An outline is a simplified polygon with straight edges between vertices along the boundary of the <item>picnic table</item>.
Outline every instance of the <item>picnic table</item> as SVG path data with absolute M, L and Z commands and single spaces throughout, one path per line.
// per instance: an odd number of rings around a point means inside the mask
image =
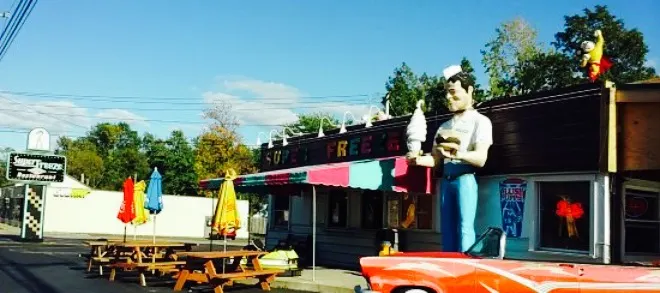
M 87 271 L 90 273 L 94 264 L 99 264 L 99 275 L 103 275 L 103 266 L 109 264 L 113 258 L 109 256 L 115 252 L 114 246 L 119 243 L 120 244 L 126 242 L 122 239 L 99 239 L 93 240 L 84 241 L 85 244 L 90 247 L 90 253 L 86 255 L 81 254 L 80 256 L 86 257 L 88 262 Z M 171 247 L 174 249 L 182 249 L 186 251 L 191 251 L 193 246 L 199 245 L 195 243 L 183 243 L 183 247 L 177 246 Z M 131 243 L 152 243 L 154 240 L 130 240 Z
M 283 272 L 282 270 L 265 270 L 262 268 L 258 257 L 267 253 L 260 251 L 242 251 L 210 252 L 188 252 L 178 253 L 178 256 L 186 258 L 185 265 L 181 267 L 174 287 L 174 291 L 181 291 L 187 281 L 194 281 L 198 283 L 206 283 L 211 285 L 214 289 L 214 293 L 223 293 L 223 287 L 228 286 L 232 286 L 234 281 L 252 278 L 257 278 L 263 291 L 270 291 L 270 283 L 274 280 L 276 275 Z M 240 263 L 244 257 L 253 264 L 250 268 Z M 230 263 L 226 262 L 231 259 Z
M 116 276 L 117 270 L 130 271 L 136 270 L 139 275 L 139 281 L 141 286 L 146 286 L 145 271 L 152 271 L 153 274 L 157 269 L 163 275 L 168 272 L 174 271 L 178 271 L 178 267 L 186 263 L 182 261 L 177 261 L 177 257 L 175 251 L 178 249 L 189 249 L 189 244 L 176 242 L 131 241 L 125 242 L 116 242 L 112 243 L 113 250 L 110 256 L 110 264 L 108 265 L 111 270 L 109 280 L 113 282 Z

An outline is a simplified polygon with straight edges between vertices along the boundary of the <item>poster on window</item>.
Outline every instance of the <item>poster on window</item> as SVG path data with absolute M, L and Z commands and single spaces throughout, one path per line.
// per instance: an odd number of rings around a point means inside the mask
M 510 178 L 503 181 L 499 184 L 502 221 L 502 227 L 507 236 L 513 238 L 518 238 L 521 236 L 525 201 L 527 187 L 527 183 L 525 180 L 516 178 Z

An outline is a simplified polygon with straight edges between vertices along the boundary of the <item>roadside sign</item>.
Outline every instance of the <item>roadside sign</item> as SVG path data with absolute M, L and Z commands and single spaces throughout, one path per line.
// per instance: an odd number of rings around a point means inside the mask
M 6 176 L 7 180 L 40 183 L 63 182 L 66 172 L 66 157 L 64 156 L 27 153 L 11 152 L 7 158 L 7 169 Z

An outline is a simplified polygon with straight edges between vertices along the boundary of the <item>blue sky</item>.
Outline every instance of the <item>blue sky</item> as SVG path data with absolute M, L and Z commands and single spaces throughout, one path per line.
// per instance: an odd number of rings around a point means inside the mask
M 7 133 L 42 125 L 54 133 L 64 133 L 75 136 L 83 134 L 88 126 L 108 118 L 127 118 L 135 128 L 164 137 L 174 128 L 182 129 L 190 137 L 197 135 L 205 124 L 199 113 L 210 101 L 221 100 L 231 103 L 243 125 L 240 129 L 247 144 L 254 144 L 259 131 L 268 132 L 277 124 L 295 119 L 295 113 L 324 110 L 336 112 L 340 117 L 347 109 L 360 118 L 372 104 L 378 106 L 377 95 L 384 91 L 384 84 L 394 68 L 404 60 L 417 72 L 440 73 L 444 67 L 457 63 L 465 55 L 477 67 L 480 84 L 487 83 L 480 62 L 480 51 L 501 22 L 521 15 L 538 30 L 539 40 L 548 44 L 563 25 L 563 15 L 580 13 L 583 8 L 605 3 L 615 15 L 624 19 L 628 28 L 637 28 L 643 32 L 650 51 L 648 58 L 651 65 L 660 61 L 659 2 L 652 0 L 608 1 L 522 1 L 375 1 L 167 1 L 145 0 L 81 1 L 61 0 L 57 1 L 40 1 L 0 64 L 0 90 L 14 93 L 0 93 L 5 99 L 0 98 L 0 146 L 24 149 L 26 133 Z M 15 0 L 0 0 L 0 9 L 9 9 Z M 67 94 L 71 97 L 53 97 L 53 94 Z M 47 93 L 39 98 L 33 93 Z

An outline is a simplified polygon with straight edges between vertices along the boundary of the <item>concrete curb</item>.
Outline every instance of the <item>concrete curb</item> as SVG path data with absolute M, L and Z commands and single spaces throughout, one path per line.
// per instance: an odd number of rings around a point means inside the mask
M 271 285 L 271 287 L 285 289 L 301 291 L 312 292 L 335 293 L 355 293 L 354 286 L 348 287 L 335 286 L 304 281 L 276 279 Z
M 275 281 L 270 284 L 271 288 L 286 289 L 297 291 L 308 292 L 336 293 L 355 293 L 354 286 L 350 287 L 336 286 L 324 284 L 316 283 L 307 280 L 285 279 L 281 279 L 284 277 L 277 277 Z M 257 282 L 252 281 L 248 280 L 240 280 L 235 283 L 240 283 L 246 285 L 257 285 Z

